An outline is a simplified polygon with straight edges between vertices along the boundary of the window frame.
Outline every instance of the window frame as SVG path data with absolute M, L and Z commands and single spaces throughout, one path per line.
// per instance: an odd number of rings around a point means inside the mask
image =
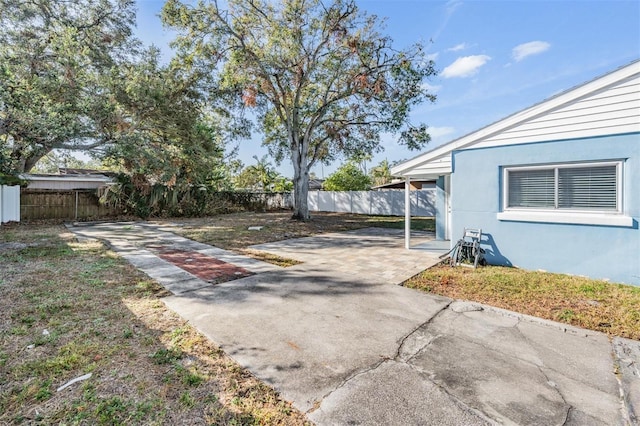
M 506 166 L 502 166 L 502 181 L 501 210 L 496 217 L 500 220 L 581 224 L 596 225 L 633 226 L 633 218 L 624 215 L 624 198 L 623 194 L 624 160 L 603 160 L 601 161 L 590 161 Z M 568 168 L 606 167 L 609 166 L 616 166 L 616 209 L 596 209 L 558 208 L 559 185 L 558 170 Z M 509 173 L 513 171 L 546 170 L 554 170 L 554 207 L 509 207 Z

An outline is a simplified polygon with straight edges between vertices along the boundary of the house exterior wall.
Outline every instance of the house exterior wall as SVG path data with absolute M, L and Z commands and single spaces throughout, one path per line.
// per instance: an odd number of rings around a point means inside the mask
M 622 135 L 586 138 L 506 146 L 502 146 L 454 151 L 452 155 L 453 166 L 452 185 L 455 189 L 452 199 L 452 239 L 462 237 L 463 228 L 482 228 L 484 236 L 482 244 L 488 263 L 515 266 L 527 269 L 574 274 L 640 286 L 640 232 L 638 225 L 640 218 L 640 132 Z M 632 225 L 627 227 L 617 226 L 587 225 L 499 220 L 497 216 L 502 207 L 502 168 L 506 166 L 608 160 L 623 160 L 623 215 L 632 217 Z

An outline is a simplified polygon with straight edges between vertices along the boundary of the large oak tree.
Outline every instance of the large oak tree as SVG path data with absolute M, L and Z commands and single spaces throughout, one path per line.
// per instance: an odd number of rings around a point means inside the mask
M 436 73 L 432 62 L 425 59 L 421 46 L 417 45 L 404 50 L 393 49 L 391 38 L 381 33 L 382 24 L 379 18 L 360 12 L 354 0 L 229 0 L 223 4 L 215 0 L 207 2 L 201 1 L 194 6 L 175 0 L 169 0 L 161 13 L 164 23 L 180 32 L 175 43 L 184 65 L 211 74 L 213 83 L 210 89 L 219 92 L 215 99 L 241 100 L 244 107 L 252 107 L 264 133 L 264 142 L 277 161 L 289 156 L 294 170 L 295 219 L 305 220 L 309 218 L 307 199 L 309 170 L 317 162 L 328 162 L 340 156 L 348 157 L 370 153 L 380 149 L 380 134 L 387 132 L 397 134 L 401 143 L 415 150 L 430 140 L 425 125 L 412 126 L 409 121 L 410 109 L 418 103 L 436 100 L 425 88 L 424 79 Z M 220 94 L 239 93 L 235 99 Z
M 109 110 L 109 94 L 105 91 L 103 79 L 120 60 L 132 54 L 133 41 L 131 34 L 135 13 L 133 0 L 32 0 L 26 1 L 0 0 L 0 163 L 5 171 L 20 172 L 29 171 L 39 159 L 54 149 L 87 150 L 108 142 L 97 131 L 99 122 Z

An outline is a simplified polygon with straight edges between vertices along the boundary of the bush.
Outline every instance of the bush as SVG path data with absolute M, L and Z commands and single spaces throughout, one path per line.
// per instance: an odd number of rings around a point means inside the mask
M 252 211 L 263 211 L 285 206 L 273 206 L 269 201 L 269 197 L 283 196 L 287 194 L 270 194 L 249 192 L 220 191 L 215 188 L 200 185 L 168 186 L 159 184 L 143 186 L 136 186 L 128 176 L 120 175 L 116 184 L 111 186 L 101 197 L 101 203 L 121 209 L 125 214 L 132 214 L 141 218 L 158 217 L 197 217 L 251 210 Z

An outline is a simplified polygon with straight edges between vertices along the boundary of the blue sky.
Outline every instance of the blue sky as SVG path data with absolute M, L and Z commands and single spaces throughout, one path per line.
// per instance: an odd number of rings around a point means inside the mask
M 392 37 L 396 47 L 405 47 L 422 41 L 440 73 L 427 83 L 437 98 L 436 104 L 425 104 L 414 109 L 412 120 L 429 124 L 432 140 L 423 151 L 428 150 L 478 129 L 563 91 L 590 80 L 640 58 L 640 1 L 604 0 L 565 0 L 561 1 L 515 0 L 506 1 L 356 0 L 361 10 L 386 18 L 384 32 Z M 146 44 L 154 44 L 170 55 L 168 44 L 174 35 L 162 28 L 158 14 L 164 2 L 160 0 L 138 0 L 138 19 L 137 36 Z M 420 153 L 397 146 L 392 135 L 383 135 L 384 152 L 375 155 L 369 166 L 375 165 L 385 158 L 391 161 L 412 158 Z M 262 156 L 267 151 L 260 146 L 260 136 L 255 134 L 254 139 L 240 142 L 240 159 L 246 164 L 254 164 L 253 155 Z M 341 164 L 337 162 L 331 166 L 315 167 L 314 172 L 319 176 L 327 176 Z M 278 169 L 286 176 L 292 176 L 292 167 L 285 161 Z

